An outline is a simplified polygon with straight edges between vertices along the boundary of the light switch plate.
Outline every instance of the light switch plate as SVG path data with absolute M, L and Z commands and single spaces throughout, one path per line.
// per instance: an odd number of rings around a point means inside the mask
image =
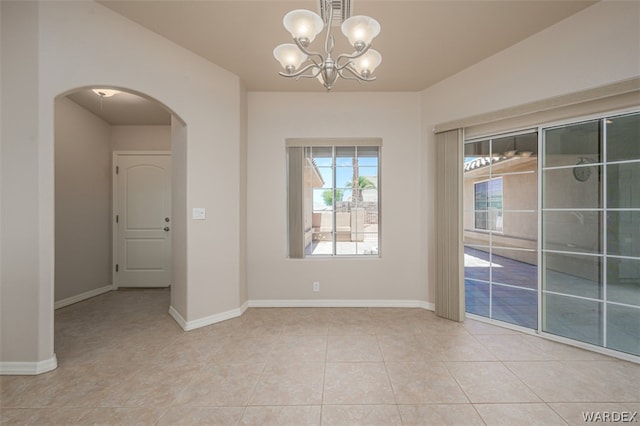
M 206 218 L 206 213 L 205 208 L 193 208 L 192 216 L 193 220 L 205 220 Z

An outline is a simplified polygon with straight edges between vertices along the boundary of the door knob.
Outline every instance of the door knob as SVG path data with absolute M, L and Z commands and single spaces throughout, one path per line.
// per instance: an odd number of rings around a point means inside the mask
M 164 227 L 164 231 L 168 232 L 170 229 L 169 227 Z

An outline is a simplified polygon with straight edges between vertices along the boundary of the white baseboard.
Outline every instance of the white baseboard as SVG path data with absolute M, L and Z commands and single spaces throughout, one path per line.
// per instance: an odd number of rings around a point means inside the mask
M 85 292 L 74 296 L 57 301 L 54 304 L 54 309 L 58 309 L 93 297 L 97 296 L 116 289 L 118 289 L 112 285 L 108 285 L 102 287 Z
M 267 307 L 271 308 L 276 307 L 382 307 L 405 308 L 420 308 L 433 311 L 434 305 L 428 302 L 416 300 L 290 300 L 287 299 L 283 300 L 250 300 L 245 302 L 238 308 L 191 321 L 185 320 L 177 310 L 171 305 L 169 309 L 169 314 L 185 332 L 241 316 L 249 307 Z
M 187 321 L 183 318 L 179 312 L 172 306 L 170 306 L 169 309 L 169 314 L 178 324 L 183 330 L 186 330 Z
M 234 309 L 202 318 L 190 321 L 185 320 L 180 314 L 180 313 L 171 306 L 169 310 L 169 313 L 185 332 L 210 325 L 230 319 L 240 316 L 247 308 L 247 301 L 240 308 Z
M 51 371 L 57 368 L 57 358 L 55 353 L 51 358 L 43 361 L 35 362 L 0 362 L 0 375 L 37 375 Z
M 320 299 L 314 300 L 310 299 L 298 300 L 291 299 L 269 300 L 254 300 L 248 301 L 248 307 L 373 307 L 412 308 L 419 308 L 434 311 L 434 304 L 425 301 L 413 300 L 384 300 L 380 299 L 368 300 L 360 300 L 354 299 L 350 300 L 334 299 Z

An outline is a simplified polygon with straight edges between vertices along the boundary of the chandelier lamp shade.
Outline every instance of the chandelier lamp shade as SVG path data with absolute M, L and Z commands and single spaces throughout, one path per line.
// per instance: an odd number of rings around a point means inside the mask
M 371 47 L 372 41 L 380 32 L 380 24 L 373 18 L 366 16 L 352 16 L 344 20 L 341 25 L 342 32 L 354 50 L 351 54 L 341 54 L 334 58 L 333 54 L 335 40 L 331 32 L 331 25 L 334 13 L 332 0 L 319 0 L 324 3 L 321 9 L 325 12 L 323 17 L 309 10 L 299 9 L 291 11 L 284 16 L 283 23 L 285 28 L 292 36 L 294 43 L 281 44 L 274 49 L 273 54 L 285 70 L 278 73 L 284 77 L 297 78 L 317 78 L 329 92 L 339 77 L 343 79 L 369 82 L 375 80 L 372 74 L 382 61 L 382 55 Z M 310 51 L 310 43 L 324 30 L 326 31 L 323 52 Z

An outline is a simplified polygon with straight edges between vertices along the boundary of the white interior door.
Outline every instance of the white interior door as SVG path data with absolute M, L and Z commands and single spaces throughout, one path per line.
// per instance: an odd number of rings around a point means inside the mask
M 171 158 L 168 153 L 152 154 L 133 154 L 117 153 L 114 157 L 115 174 L 114 185 L 114 211 L 115 215 L 114 256 L 114 286 L 119 287 L 165 287 L 171 285 Z

